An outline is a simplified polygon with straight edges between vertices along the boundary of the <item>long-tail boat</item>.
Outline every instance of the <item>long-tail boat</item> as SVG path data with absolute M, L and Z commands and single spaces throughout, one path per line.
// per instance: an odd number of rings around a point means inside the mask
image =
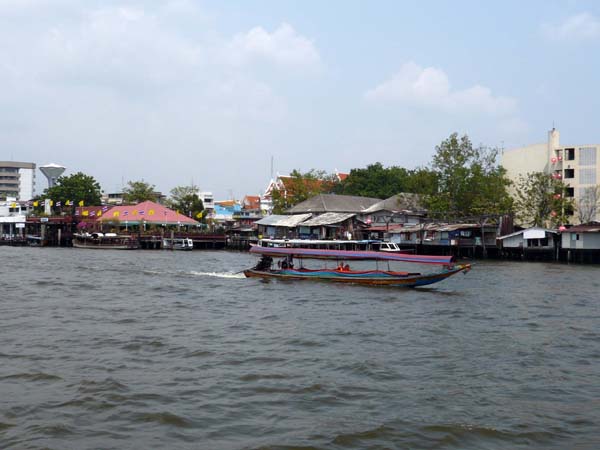
M 455 264 L 452 256 L 443 256 L 421 255 L 367 251 L 354 251 L 300 248 L 252 246 L 249 252 L 262 257 L 258 264 L 253 268 L 243 271 L 246 277 L 272 278 L 294 280 L 319 280 L 369 285 L 414 287 L 429 285 L 443 280 L 453 275 L 461 272 L 466 273 L 471 269 L 471 264 Z M 348 260 L 355 261 L 359 260 L 390 261 L 440 265 L 444 267 L 438 272 L 424 274 L 415 272 L 407 272 L 387 270 L 368 270 L 364 271 L 350 270 L 347 264 L 342 263 Z M 294 268 L 293 263 L 294 258 L 301 259 L 327 259 L 340 261 L 339 267 L 332 269 L 326 268 L 322 269 Z M 275 269 L 273 266 L 273 257 L 282 258 Z

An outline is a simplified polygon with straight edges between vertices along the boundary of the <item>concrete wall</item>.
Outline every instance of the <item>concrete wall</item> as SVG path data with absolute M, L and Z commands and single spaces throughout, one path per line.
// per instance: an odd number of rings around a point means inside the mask
M 35 169 L 24 168 L 20 168 L 19 171 L 20 176 L 19 185 L 19 200 L 24 201 L 30 200 L 34 197 L 35 183 Z

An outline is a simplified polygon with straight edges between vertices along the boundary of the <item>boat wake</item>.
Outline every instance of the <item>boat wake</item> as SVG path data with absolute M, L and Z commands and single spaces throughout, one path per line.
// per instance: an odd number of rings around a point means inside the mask
M 243 273 L 225 272 L 199 272 L 193 271 L 189 273 L 196 276 L 207 276 L 221 278 L 240 279 L 244 279 L 245 275 Z

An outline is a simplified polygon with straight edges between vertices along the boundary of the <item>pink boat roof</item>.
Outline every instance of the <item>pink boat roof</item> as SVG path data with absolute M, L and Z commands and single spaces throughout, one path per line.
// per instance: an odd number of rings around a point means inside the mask
M 115 219 L 117 219 L 121 222 L 127 221 L 133 224 L 144 221 L 148 224 L 191 225 L 199 225 L 197 221 L 157 203 L 149 201 L 146 201 L 135 205 L 117 206 L 110 207 L 106 212 L 104 212 L 99 220 L 105 222 Z

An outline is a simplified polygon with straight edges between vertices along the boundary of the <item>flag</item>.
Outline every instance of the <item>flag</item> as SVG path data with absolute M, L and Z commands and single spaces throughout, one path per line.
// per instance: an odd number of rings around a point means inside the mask
M 89 212 L 88 210 L 84 210 L 82 214 L 84 216 L 89 216 Z
M 91 211 L 90 214 L 91 217 L 96 216 L 96 211 Z
M 102 208 L 102 212 L 106 212 L 108 210 L 108 206 L 103 206 Z
M 120 213 L 119 215 L 119 211 L 114 211 L 113 213 L 113 217 L 119 217 Z
M 141 210 L 137 211 L 139 212 L 139 215 L 144 215 L 145 213 L 145 211 Z
M 203 215 L 203 214 L 204 213 L 200 212 L 196 214 L 196 218 L 201 219 Z
M 33 204 L 34 207 L 38 207 L 39 205 L 39 201 L 34 201 Z
M 82 200 L 80 200 L 78 204 L 81 208 L 82 207 L 84 206 L 84 201 Z
M 124 211 L 123 215 L 126 216 L 128 216 L 128 211 Z
M 56 204 L 57 207 L 61 207 L 61 201 L 57 201 Z
M 153 209 L 150 209 L 148 213 L 148 214 L 152 216 L 153 214 L 154 216 L 155 212 Z
M 71 201 L 69 200 L 68 199 L 65 203 L 66 206 L 70 206 L 71 205 Z
M 14 202 L 11 203 L 11 208 L 16 208 L 16 203 Z
M 136 216 L 138 214 L 137 210 L 133 210 L 132 213 L 133 216 Z
M 191 219 L 192 215 L 192 211 L 189 211 L 188 214 L 188 215 Z
M 101 217 L 102 215 L 102 211 L 99 210 L 97 213 L 97 217 Z
M 54 204 L 53 200 L 49 200 L 50 207 L 51 206 L 55 205 Z

